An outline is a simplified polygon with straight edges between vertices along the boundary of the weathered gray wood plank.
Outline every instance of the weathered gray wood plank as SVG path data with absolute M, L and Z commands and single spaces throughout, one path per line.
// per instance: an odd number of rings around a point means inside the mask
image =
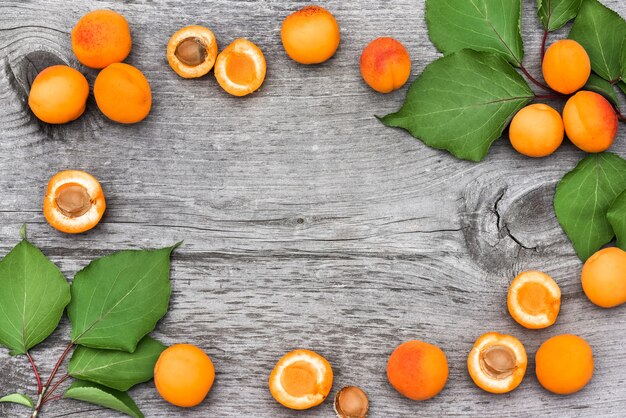
M 185 239 L 173 258 L 171 310 L 154 334 L 167 343 L 188 342 L 202 346 L 213 359 L 217 370 L 216 385 L 205 403 L 191 410 L 177 409 L 160 400 L 151 384 L 138 386 L 131 393 L 147 416 L 224 417 L 331 417 L 331 402 L 300 414 L 280 407 L 269 394 L 266 382 L 275 360 L 297 346 L 315 350 L 329 358 L 336 376 L 332 394 L 348 383 L 362 386 L 371 395 L 371 417 L 443 416 L 623 416 L 626 395 L 625 308 L 603 311 L 587 302 L 579 286 L 580 263 L 557 223 L 551 207 L 554 185 L 584 155 L 567 143 L 554 156 L 541 160 L 524 159 L 512 151 L 506 140 L 498 141 L 484 163 L 462 162 L 413 140 L 404 131 L 385 129 L 373 116 L 397 109 L 406 89 L 386 96 L 374 93 L 359 79 L 358 58 L 363 47 L 376 36 L 391 35 L 405 43 L 413 58 L 413 78 L 438 55 L 426 36 L 423 1 L 330 1 L 322 3 L 335 13 L 342 29 L 342 43 L 336 57 L 321 66 L 303 67 L 287 59 L 278 35 L 282 18 L 306 2 L 218 0 L 214 1 L 122 2 L 43 0 L 30 2 L 4 1 L 0 5 L 0 255 L 17 243 L 19 225 L 27 222 L 31 239 L 70 277 L 93 258 L 117 249 L 162 246 Z M 79 67 L 70 49 L 69 31 L 77 19 L 88 10 L 108 7 L 123 13 L 131 23 L 134 45 L 129 61 L 145 72 L 152 86 L 154 106 L 149 119 L 135 126 L 115 125 L 101 116 L 91 98 L 85 115 L 73 124 L 51 127 L 37 121 L 26 106 L 28 87 L 38 70 L 60 61 Z M 261 47 L 268 61 L 268 75 L 262 90 L 246 99 L 231 98 L 219 88 L 212 75 L 198 80 L 182 80 L 171 71 L 163 54 L 170 34 L 182 26 L 197 23 L 212 27 L 222 48 L 236 37 L 248 37 Z M 47 225 L 40 210 L 45 184 L 53 173 L 68 168 L 86 169 L 100 179 L 107 195 L 108 211 L 99 227 L 78 237 L 60 234 Z M 445 390 L 435 399 L 419 404 L 402 398 L 387 383 L 384 370 L 388 355 L 398 343 L 417 337 L 440 345 L 448 355 L 451 377 Z M 507 396 L 490 396 L 474 386 L 465 369 L 466 356 L 475 339 L 485 331 L 508 332 L 522 339 L 531 357 L 528 373 L 521 387 Z M 592 343 L 597 359 L 596 376 L 584 391 L 566 398 L 542 391 L 534 376 L 533 352 L 549 335 L 576 332 Z M 557 325 L 545 331 L 523 330 L 507 315 L 505 295 L 508 282 L 519 270 L 541 268 L 559 281 L 565 298 Z M 24 358 L 10 358 L 5 350 L 0 351 L 0 392 L 33 391 L 31 372 Z M 527 64 L 537 75 L 540 35 L 534 1 L 525 0 L 523 21 Z M 111 417 L 110 411 L 73 401 L 62 401 L 46 410 L 45 417 L 80 416 Z M 32 351 L 46 373 L 69 335 L 66 320 L 52 338 Z M 626 131 L 623 126 L 613 150 L 626 158 Z M 0 416 L 24 415 L 21 408 L 0 404 Z M 626 6 L 621 0 L 602 1 L 625 17 Z M 92 82 L 97 72 L 81 68 Z

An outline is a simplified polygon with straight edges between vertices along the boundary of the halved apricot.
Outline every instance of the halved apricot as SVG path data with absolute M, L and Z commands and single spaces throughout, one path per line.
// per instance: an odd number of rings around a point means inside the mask
M 325 358 L 310 350 L 298 349 L 287 354 L 280 359 L 271 373 L 269 381 L 270 392 L 275 399 L 284 406 L 291 409 L 300 410 L 308 409 L 318 405 L 324 401 L 331 390 L 333 379 L 333 374 L 331 366 Z
M 59 231 L 75 234 L 87 231 L 96 226 L 102 217 L 106 207 L 104 195 L 99 182 L 91 175 L 83 171 L 75 170 L 60 171 L 50 179 L 43 204 L 44 215 L 49 224 Z
M 78 60 L 85 66 L 100 69 L 114 63 L 122 62 L 130 53 L 132 44 L 129 26 L 125 18 L 118 13 L 111 10 L 95 10 L 86 14 L 77 22 L 72 31 L 72 49 Z
M 491 332 L 483 335 L 476 341 L 468 357 L 468 372 L 476 385 L 487 392 L 499 394 L 513 391 L 521 382 L 525 374 L 527 365 L 527 355 L 524 347 L 518 339 L 510 335 Z
M 213 67 L 217 58 L 218 46 L 215 37 L 212 31 L 205 27 L 194 25 L 185 27 L 176 32 L 170 39 L 167 46 L 167 56 L 170 67 L 180 76 L 184 78 L 195 78 L 200 77 L 208 73 Z
M 142 120 L 149 114 L 152 102 L 151 89 L 148 81 L 141 71 L 131 65 L 123 63 L 114 63 L 99 72 L 94 84 L 94 95 L 98 107 L 103 114 L 113 121 L 126 124 L 136 123 Z
M 85 77 L 78 71 L 66 65 L 55 65 L 46 68 L 39 73 L 34 80 L 31 87 L 28 100 L 29 106 L 37 118 L 47 123 L 56 124 L 63 124 L 74 120 L 81 116 L 85 109 L 90 87 Z
M 255 44 L 248 40 L 243 38 L 239 38 L 234 41 L 223 50 L 217 57 L 214 70 L 216 78 L 221 87 L 227 92 L 235 96 L 245 96 L 257 90 L 263 83 L 266 73 L 266 62 L 263 53 Z
M 509 288 L 507 302 L 509 312 L 515 321 L 526 328 L 533 329 L 538 329 L 545 328 L 551 325 L 555 322 L 560 310 L 561 298 L 561 293 L 558 284 L 548 275 L 539 271 L 526 271 L 519 274 L 512 282 Z

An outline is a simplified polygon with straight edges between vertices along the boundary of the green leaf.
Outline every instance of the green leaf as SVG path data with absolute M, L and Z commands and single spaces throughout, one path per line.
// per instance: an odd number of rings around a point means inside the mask
M 626 95 L 626 82 L 622 81 L 621 81 L 617 84 L 621 91 Z
M 34 408 L 34 404 L 30 397 L 19 393 L 15 393 L 13 394 L 7 395 L 0 398 L 0 403 L 6 402 L 7 403 L 14 403 L 22 405 L 30 408 Z
M 524 53 L 521 32 L 521 0 L 426 0 L 426 18 L 430 38 L 434 45 L 446 55 L 468 48 L 475 50 L 500 54 L 513 64 L 519 66 L 522 61 Z
M 537 0 L 538 8 L 538 15 L 545 29 L 549 31 L 557 30 L 563 26 L 577 15 L 582 3 L 582 0 Z
M 614 231 L 617 238 L 617 246 L 626 251 L 626 190 L 624 190 L 614 201 L 608 211 L 607 218 Z
M 614 236 L 614 232 L 607 218 L 607 212 L 619 194 L 626 189 L 626 161 L 612 153 L 603 153 L 586 156 L 571 172 L 566 174 L 557 186 L 554 201 L 555 213 L 560 224 L 570 239 L 579 258 L 584 261 L 603 246 L 612 240 Z
M 64 309 L 70 300 L 70 286 L 57 267 L 36 247 L 24 239 L 8 253 L 0 263 L 0 344 L 8 348 L 11 355 L 24 354 L 28 350 L 48 337 L 58 325 Z
M 584 0 L 581 8 L 569 34 L 569 38 L 577 41 L 584 47 L 590 58 L 593 71 L 606 80 L 612 81 L 618 79 L 621 73 L 622 50 L 626 36 L 626 22 L 618 14 L 606 7 L 596 0 Z
M 71 288 L 72 300 L 67 310 L 72 326 L 71 337 L 73 342 L 91 348 L 114 349 L 133 352 L 138 342 L 154 328 L 157 322 L 167 312 L 170 294 L 169 274 L 171 253 L 175 247 L 169 247 L 157 250 L 123 251 L 95 260 L 76 274 Z
M 469 50 L 463 50 L 437 60 L 429 65 L 409 89 L 404 104 L 398 112 L 385 116 L 380 120 L 387 126 L 404 128 L 428 145 L 438 149 L 444 149 L 459 158 L 475 161 L 483 160 L 491 145 L 501 134 L 513 116 L 533 99 L 534 94 L 522 77 L 499 55 Z
M 130 396 L 123 392 L 112 389 L 93 383 L 78 380 L 73 382 L 64 394 L 64 398 L 68 398 L 77 400 L 101 406 L 121 412 L 135 418 L 143 418 L 144 416 Z
M 147 381 L 153 378 L 155 364 L 161 353 L 166 347 L 158 341 L 146 336 L 138 344 L 136 350 L 132 353 L 121 351 L 96 349 L 78 346 L 74 352 L 68 366 L 68 372 L 72 377 L 101 384 L 108 387 L 122 391 L 126 391 L 136 384 Z
M 592 73 L 583 89 L 592 91 L 602 95 L 615 106 L 618 106 L 619 102 L 616 92 L 612 84 L 607 81 L 596 74 Z

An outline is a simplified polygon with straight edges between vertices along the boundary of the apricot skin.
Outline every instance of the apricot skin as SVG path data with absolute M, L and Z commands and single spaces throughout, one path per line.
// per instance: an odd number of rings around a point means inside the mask
M 382 93 L 387 93 L 400 88 L 405 84 L 408 79 L 410 74 L 411 64 L 410 56 L 404 46 L 398 41 L 389 37 L 383 37 L 373 40 L 363 51 L 360 60 L 360 69 L 363 78 L 368 85 L 375 90 Z
M 87 80 L 79 71 L 64 65 L 56 65 L 47 68 L 40 72 L 32 83 L 28 103 L 35 116 L 46 123 L 55 124 L 62 124 L 75 120 L 83 114 L 89 92 L 89 86 Z
M 543 343 L 538 350 L 535 357 L 537 378 L 543 387 L 553 393 L 564 395 L 574 393 L 582 389 L 591 380 L 594 370 L 594 362 L 592 349 L 584 339 L 575 335 L 567 334 L 552 337 Z
M 583 290 L 590 301 L 599 306 L 605 308 L 610 308 L 618 306 L 626 302 L 626 252 L 616 247 L 611 247 L 600 250 L 590 257 L 585 263 L 582 270 L 581 278 Z
M 83 16 L 77 23 L 72 31 L 72 49 L 78 60 L 85 66 L 98 69 L 103 68 L 113 63 L 121 62 L 129 55 L 132 45 L 130 30 L 127 21 L 122 15 L 110 10 L 95 10 Z
M 143 73 L 133 66 L 122 63 L 114 63 L 101 71 L 97 77 L 94 86 L 94 95 L 99 109 L 110 119 L 117 122 L 127 124 L 139 122 L 147 116 L 151 108 L 151 92 L 149 84 Z
M 576 41 L 566 39 L 555 42 L 547 50 L 543 61 L 542 68 L 545 81 L 552 89 L 563 94 L 571 94 L 583 87 L 587 82 L 591 73 L 591 65 L 589 57 L 584 48 Z
M 563 120 L 566 133 L 571 142 L 582 150 L 591 153 L 596 153 L 604 151 L 611 146 L 617 134 L 618 128 L 618 118 L 611 104 L 601 95 L 594 92 L 586 91 L 579 91 L 567 101 L 563 111 Z
M 324 62 L 333 56 L 340 44 L 340 32 L 339 27 L 333 15 L 327 10 L 319 6 L 307 6 L 286 17 L 281 28 L 281 39 L 286 52 L 291 59 L 302 64 L 316 64 Z
M 556 110 L 549 106 L 544 104 L 532 104 L 519 111 L 512 120 L 509 131 L 509 137 L 512 145 L 515 150 L 524 155 L 535 158 L 548 156 L 554 152 L 562 143 L 564 136 L 564 126 L 561 116 Z

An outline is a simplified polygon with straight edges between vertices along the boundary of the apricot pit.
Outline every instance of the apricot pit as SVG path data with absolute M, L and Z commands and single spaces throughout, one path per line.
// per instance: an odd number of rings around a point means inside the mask
M 354 386 L 348 386 L 341 389 L 336 395 L 334 403 L 334 409 L 338 418 L 366 418 L 369 410 L 369 401 L 366 393 L 361 388 Z
M 170 67 L 179 75 L 184 78 L 195 78 L 200 77 L 208 73 L 213 67 L 217 58 L 218 46 L 214 35 L 212 31 L 205 27 L 193 25 L 185 27 L 176 32 L 170 39 L 167 48 L 167 56 Z

